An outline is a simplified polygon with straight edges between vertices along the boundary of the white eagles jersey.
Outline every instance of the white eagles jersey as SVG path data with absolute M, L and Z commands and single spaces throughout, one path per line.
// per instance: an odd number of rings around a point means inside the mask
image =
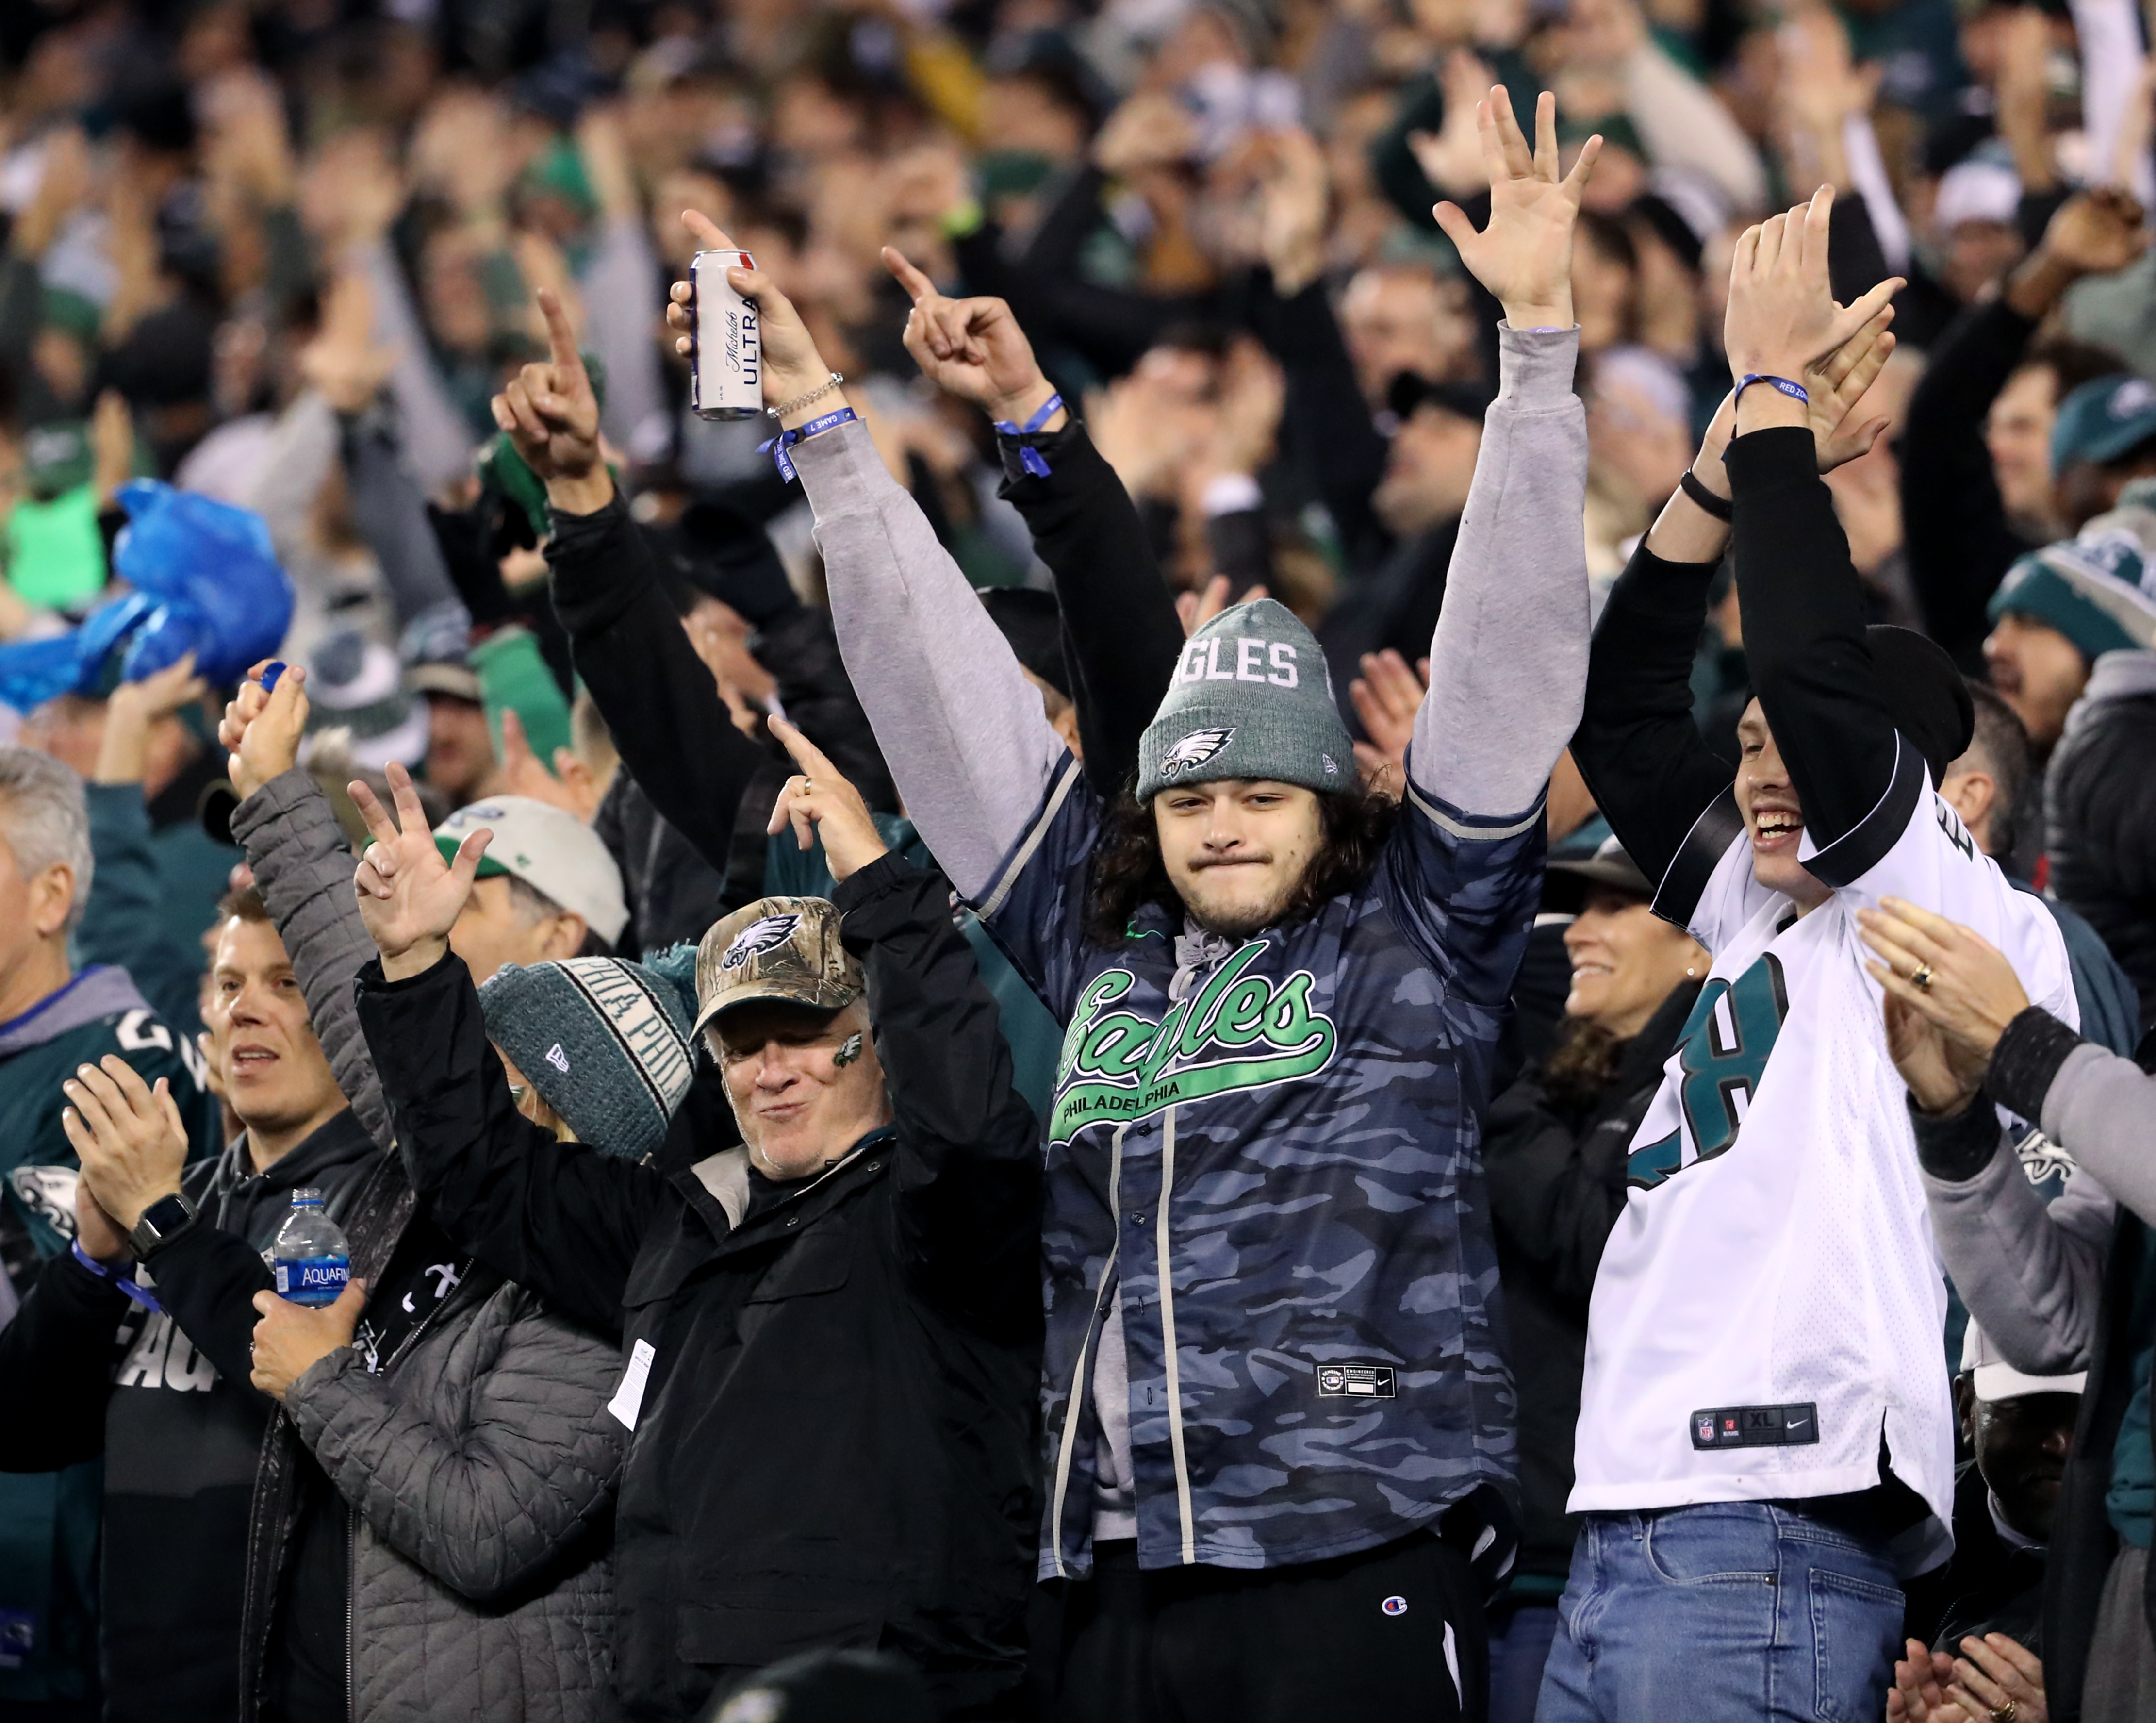
M 1916 767 L 1919 778 L 1830 849 L 1815 877 L 1854 876 L 1809 915 L 1754 882 L 1749 844 L 1728 795 L 1709 809 L 1662 883 L 1656 908 L 1686 923 L 1715 960 L 1629 1155 L 1629 1201 L 1604 1250 L 1592 1299 L 1571 1511 L 1645 1510 L 1716 1501 L 1811 1498 L 1862 1491 L 1881 1483 L 1881 1433 L 1895 1476 L 1923 1496 L 1935 1516 L 1900 1539 L 1894 1554 L 1905 1575 L 1925 1571 L 1950 1551 L 1954 1433 L 1942 1330 L 1947 1303 L 1902 1080 L 1885 1044 L 1881 989 L 1868 974 L 1856 913 L 1892 894 L 1972 928 L 2007 954 L 2033 1002 L 2073 1025 L 2079 1021 L 2064 943 L 2048 910 L 2006 880 Z M 1810 867 L 1817 855 L 1809 832 L 1799 854 Z

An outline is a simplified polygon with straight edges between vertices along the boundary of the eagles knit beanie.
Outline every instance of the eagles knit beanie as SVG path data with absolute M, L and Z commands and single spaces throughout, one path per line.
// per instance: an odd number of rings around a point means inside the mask
M 612 958 L 585 957 L 527 965 L 506 964 L 479 990 L 489 1036 L 583 1144 L 633 1160 L 658 1149 L 694 1075 L 693 1002 L 661 954 L 655 968 Z
M 1169 690 L 1141 742 L 1137 795 L 1142 804 L 1171 785 L 1227 779 L 1265 779 L 1293 784 L 1320 792 L 1349 789 L 1358 782 L 1352 742 L 1334 701 L 1322 651 L 1312 632 L 1283 605 L 1268 598 L 1238 605 L 1221 613 L 1188 640 Z
M 1992 621 L 2011 614 L 2047 625 L 2064 635 L 2089 664 L 2107 651 L 2156 648 L 2156 572 L 2145 559 L 2143 544 L 2132 531 L 2107 527 L 2112 517 L 2098 517 L 2076 539 L 2058 542 L 2018 558 L 1990 600 L 1988 610 Z

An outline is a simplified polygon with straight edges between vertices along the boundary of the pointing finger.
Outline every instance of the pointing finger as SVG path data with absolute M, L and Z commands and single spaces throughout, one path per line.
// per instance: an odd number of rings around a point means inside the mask
M 933 296 L 937 291 L 932 280 L 894 246 L 886 245 L 881 249 L 880 255 L 885 265 L 917 306 L 923 298 Z
M 394 844 L 399 834 L 395 825 L 365 781 L 354 779 L 347 783 L 346 790 L 365 823 L 372 838 L 387 846 Z
M 539 288 L 536 297 L 547 326 L 552 357 L 559 385 L 572 388 L 584 379 L 584 367 L 567 314 L 558 296 L 550 288 Z
M 684 210 L 680 219 L 697 239 L 701 249 L 739 249 L 725 232 L 706 217 L 694 210 Z
M 824 754 L 798 728 L 785 718 L 773 714 L 766 718 L 768 729 L 776 736 L 812 782 L 819 777 L 834 780 L 842 776 Z

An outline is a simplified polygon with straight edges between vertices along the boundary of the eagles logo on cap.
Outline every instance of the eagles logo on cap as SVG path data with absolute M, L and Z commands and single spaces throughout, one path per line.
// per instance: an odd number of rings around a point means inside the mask
M 751 959 L 780 944 L 790 938 L 799 923 L 798 915 L 773 915 L 762 918 L 739 934 L 728 944 L 719 963 L 722 971 L 740 968 Z
M 864 972 L 840 942 L 840 913 L 829 899 L 786 897 L 761 899 L 713 924 L 699 944 L 696 968 L 698 1014 L 695 1027 L 699 1032 L 723 1011 L 754 1001 L 772 1000 L 834 1012 L 851 1004 L 865 990 Z
M 1233 726 L 1199 729 L 1180 738 L 1162 759 L 1161 777 L 1169 780 L 1214 759 L 1232 739 L 1236 731 Z

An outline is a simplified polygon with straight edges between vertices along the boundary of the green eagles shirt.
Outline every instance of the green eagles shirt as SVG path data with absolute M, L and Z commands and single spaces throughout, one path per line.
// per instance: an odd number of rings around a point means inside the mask
M 45 1258 L 67 1248 L 74 1234 L 74 1195 L 79 1163 L 59 1122 L 65 1099 L 59 1085 L 79 1067 L 117 1052 L 148 1083 L 166 1078 L 190 1132 L 190 1159 L 217 1151 L 222 1110 L 207 1088 L 199 1052 L 155 1015 L 124 970 L 95 965 L 25 1013 L 0 1025 L 0 1319 L 11 1314 Z M 101 1462 L 91 1461 L 57 1473 L 0 1476 L 0 1709 L 13 1702 L 81 1700 L 95 1692 L 95 1558 L 101 1495 Z

